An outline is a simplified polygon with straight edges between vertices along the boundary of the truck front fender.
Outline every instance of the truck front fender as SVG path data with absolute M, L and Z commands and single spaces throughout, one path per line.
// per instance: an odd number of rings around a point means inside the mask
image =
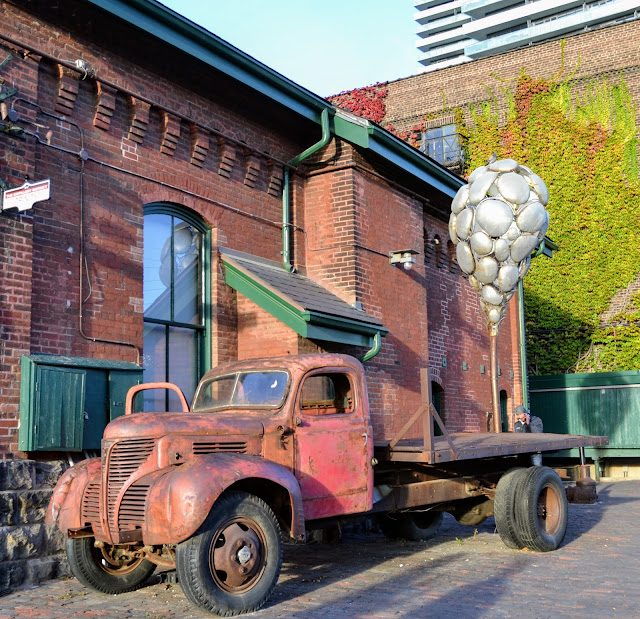
M 237 482 L 252 479 L 268 480 L 285 489 L 288 494 L 292 510 L 291 536 L 298 540 L 305 540 L 304 515 L 300 487 L 294 475 L 285 467 L 260 457 L 235 453 L 217 453 L 202 456 L 182 465 L 173 468 L 160 476 L 153 474 L 149 475 L 150 488 L 147 501 L 147 514 L 143 528 L 143 541 L 149 545 L 176 544 L 192 536 L 205 520 L 218 497 L 228 488 Z M 144 483 L 144 478 L 138 481 Z
M 66 535 L 69 529 L 77 529 L 82 527 L 81 514 L 82 498 L 86 487 L 90 480 L 100 477 L 101 463 L 100 457 L 84 460 L 67 469 L 59 479 L 55 487 L 49 503 L 45 517 L 45 525 L 57 525 L 61 532 Z

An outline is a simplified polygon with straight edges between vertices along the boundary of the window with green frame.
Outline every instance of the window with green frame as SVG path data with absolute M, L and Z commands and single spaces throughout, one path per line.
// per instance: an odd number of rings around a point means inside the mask
M 210 309 L 210 234 L 204 222 L 185 209 L 165 204 L 154 204 L 144 207 L 144 322 L 143 357 L 145 382 L 172 382 L 180 387 L 189 401 L 193 396 L 199 379 L 208 368 L 210 361 L 209 341 Z M 145 411 L 181 410 L 176 394 L 167 390 L 148 390 L 143 392 Z

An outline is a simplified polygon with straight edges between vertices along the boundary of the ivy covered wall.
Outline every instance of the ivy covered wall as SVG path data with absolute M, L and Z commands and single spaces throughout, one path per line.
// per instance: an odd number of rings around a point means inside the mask
M 640 329 L 631 323 L 640 309 L 637 296 L 631 298 L 628 310 L 611 318 L 603 329 L 602 316 L 618 290 L 628 287 L 640 271 L 640 211 L 635 116 L 635 105 L 622 78 L 613 83 L 594 79 L 578 92 L 570 80 L 533 79 L 523 72 L 514 85 L 503 89 L 507 104 L 506 120 L 500 126 L 495 102 L 487 102 L 470 108 L 473 122 L 463 128 L 469 170 L 481 165 L 492 152 L 525 163 L 544 179 L 549 189 L 551 223 L 548 234 L 560 247 L 551 260 L 540 258 L 535 260 L 525 282 L 526 323 L 529 369 L 533 374 L 626 370 L 640 367 Z
M 548 235 L 560 247 L 551 260 L 543 257 L 534 260 L 525 281 L 526 322 L 529 370 L 531 374 L 624 370 L 640 368 L 640 304 L 640 293 L 628 294 L 618 312 L 609 312 L 613 298 L 632 284 L 640 274 L 640 214 L 635 103 L 622 76 L 575 81 L 570 77 L 531 78 L 524 69 L 518 78 L 510 82 L 502 82 L 498 94 L 487 89 L 486 101 L 447 109 L 444 96 L 443 107 L 436 114 L 454 113 L 465 153 L 466 174 L 486 161 L 494 151 L 501 158 L 513 158 L 531 168 L 544 179 L 549 189 L 551 223 Z M 369 117 L 367 108 L 375 107 L 377 119 L 384 118 L 385 85 L 378 84 L 365 93 L 376 102 L 363 101 L 359 93 L 341 93 L 337 106 L 352 101 L 351 111 Z M 417 125 L 396 134 L 417 147 L 421 128 Z M 425 120 L 435 117 L 433 113 L 423 115 Z

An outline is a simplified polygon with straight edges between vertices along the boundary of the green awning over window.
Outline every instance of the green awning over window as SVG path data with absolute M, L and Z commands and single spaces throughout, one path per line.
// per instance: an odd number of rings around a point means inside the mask
M 372 348 L 375 336 L 385 336 L 388 332 L 382 323 L 365 312 L 350 305 L 306 276 L 286 271 L 280 263 L 226 248 L 219 248 L 224 266 L 226 283 L 305 338 Z

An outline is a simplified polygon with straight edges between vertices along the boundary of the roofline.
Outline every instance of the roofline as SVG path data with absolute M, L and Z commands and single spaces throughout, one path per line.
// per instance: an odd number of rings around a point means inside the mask
M 155 0 L 84 0 L 130 24 L 255 90 L 295 113 L 321 126 L 321 114 L 326 108 L 331 116 L 335 116 L 332 128 L 334 135 L 354 144 L 368 149 L 452 198 L 464 181 L 417 150 L 381 127 L 365 119 L 343 112 L 324 99 L 296 83 L 202 27 L 165 6 Z

